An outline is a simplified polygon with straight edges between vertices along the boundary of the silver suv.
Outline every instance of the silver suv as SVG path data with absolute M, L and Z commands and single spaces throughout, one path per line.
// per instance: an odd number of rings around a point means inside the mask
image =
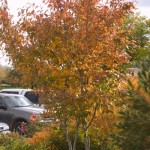
M 32 91 L 34 90 L 30 89 L 2 89 L 0 92 L 1 93 L 14 94 L 23 95 L 24 96 L 32 102 L 32 103 L 37 104 L 39 103 L 39 95 Z
M 44 118 L 41 117 L 42 112 L 43 114 L 44 108 L 35 106 L 35 105 L 26 98 L 25 97 L 21 95 L 9 94 L 0 93 L 0 122 L 4 122 L 4 123 L 8 124 L 10 131 L 16 131 L 21 134 L 22 132 L 22 126 L 21 128 L 22 123 L 30 123 L 31 119 L 32 116 L 37 117 L 41 119 L 40 121 L 43 121 Z

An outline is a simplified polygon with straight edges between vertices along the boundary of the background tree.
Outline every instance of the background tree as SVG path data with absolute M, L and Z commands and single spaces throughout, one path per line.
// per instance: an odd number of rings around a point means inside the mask
M 137 14 L 130 16 L 129 17 L 127 20 L 126 24 L 129 25 L 127 24 L 132 24 L 133 26 L 133 28 L 131 32 L 130 39 L 134 41 L 131 45 L 127 46 L 127 50 L 131 57 L 131 61 L 132 65 L 136 65 L 138 62 L 139 61 L 146 56 L 147 56 L 148 53 L 150 53 L 150 42 L 149 38 L 150 30 L 150 19 L 148 19 L 144 17 L 142 17 Z
M 142 88 L 146 93 L 150 94 L 150 51 L 149 53 L 146 57 L 146 58 L 141 61 L 143 62 L 140 62 L 138 66 L 139 66 L 140 70 L 139 74 L 138 72 L 139 81 L 138 79 L 139 87 L 140 88 Z
M 9 75 L 8 73 L 7 80 L 9 83 L 10 85 L 11 83 L 12 87 L 18 87 L 23 88 L 24 87 L 22 83 L 22 78 L 20 74 L 18 73 L 17 69 L 14 68 L 10 68 Z M 27 88 L 32 88 L 30 87 L 29 87 Z
M 121 121 L 119 122 L 117 126 L 120 130 L 120 131 L 117 137 L 116 137 L 119 147 L 124 150 L 145 150 L 149 148 L 150 146 L 150 119 L 150 95 L 149 91 L 150 83 L 150 66 L 149 68 L 150 61 L 150 57 L 147 57 L 141 62 L 139 67 L 140 71 L 138 75 L 138 79 L 135 78 L 134 81 L 132 78 L 130 88 L 123 99 L 123 102 L 122 111 L 120 111 L 120 117 Z
M 9 67 L 0 65 L 0 83 L 8 83 L 8 81 L 7 81 L 10 70 L 10 68 Z
M 90 150 L 90 139 L 88 136 L 88 130 L 94 120 L 97 110 L 101 107 L 107 107 L 110 102 L 106 103 L 103 90 L 100 85 L 102 80 L 106 78 L 108 74 L 114 74 L 117 67 L 128 61 L 128 56 L 125 50 L 125 45 L 129 44 L 128 34 L 130 33 L 130 24 L 127 29 L 124 25 L 124 21 L 134 8 L 133 3 L 122 0 L 109 0 L 104 3 L 103 1 L 91 0 L 82 0 L 76 1 L 72 0 L 68 1 L 64 0 L 46 0 L 44 2 L 47 7 L 47 11 L 37 9 L 37 6 L 33 5 L 22 9 L 19 13 L 20 20 L 15 25 L 8 14 L 6 6 L 1 7 L 1 26 L 0 30 L 1 34 L 1 43 L 5 45 L 5 49 L 12 60 L 14 67 L 16 67 L 24 82 L 24 86 L 30 86 L 35 87 L 40 91 L 44 91 L 45 103 L 52 117 L 59 119 L 60 124 L 65 133 L 68 144 L 70 150 L 75 150 L 79 128 L 83 130 L 84 136 L 85 149 Z M 75 128 L 75 135 L 73 144 L 69 137 L 70 128 Z

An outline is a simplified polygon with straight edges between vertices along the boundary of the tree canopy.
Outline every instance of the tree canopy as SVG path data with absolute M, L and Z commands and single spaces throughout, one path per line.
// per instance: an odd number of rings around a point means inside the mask
M 150 41 L 149 37 L 150 31 L 150 19 L 148 19 L 144 17 L 142 17 L 137 14 L 134 15 L 129 17 L 127 20 L 126 24 L 133 24 L 134 26 L 131 32 L 132 32 L 130 36 L 130 40 L 136 41 L 134 42 L 128 47 L 127 46 L 128 51 L 132 58 L 130 61 L 131 61 L 131 63 L 135 65 L 137 63 L 142 59 L 144 59 L 146 55 L 147 56 L 150 52 Z
M 91 124 L 95 116 L 96 112 L 99 108 L 104 106 L 108 107 L 111 102 L 106 103 L 104 97 L 106 96 L 103 91 L 100 85 L 107 76 L 109 74 L 115 74 L 117 67 L 127 62 L 129 59 L 125 46 L 133 42 L 129 40 L 129 35 L 131 31 L 132 25 L 125 26 L 124 22 L 128 15 L 133 13 L 134 6 L 132 2 L 127 2 L 123 0 L 108 0 L 105 2 L 101 0 L 45 0 L 44 3 L 47 7 L 47 10 L 42 10 L 34 4 L 26 8 L 22 8 L 18 14 L 19 20 L 17 23 L 13 23 L 7 9 L 6 1 L 0 9 L 1 18 L 0 19 L 0 39 L 1 43 L 12 60 L 14 66 L 22 77 L 23 85 L 38 89 L 40 91 L 44 91 L 45 101 L 46 105 L 49 110 L 49 113 L 59 120 L 65 132 L 70 150 L 75 148 L 79 127 L 83 128 L 85 140 L 85 147 L 88 150 L 90 145 L 89 139 L 87 135 L 87 131 Z M 72 126 L 71 121 L 75 120 L 76 132 L 73 146 L 69 138 L 68 126 Z

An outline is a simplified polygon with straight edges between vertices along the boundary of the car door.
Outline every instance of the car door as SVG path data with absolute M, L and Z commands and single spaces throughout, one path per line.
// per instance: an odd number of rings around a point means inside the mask
M 13 114 L 10 110 L 8 106 L 6 104 L 3 98 L 1 96 L 0 98 L 0 106 L 5 106 L 5 108 L 0 107 L 0 122 L 3 122 L 9 125 L 11 124 L 13 116 Z

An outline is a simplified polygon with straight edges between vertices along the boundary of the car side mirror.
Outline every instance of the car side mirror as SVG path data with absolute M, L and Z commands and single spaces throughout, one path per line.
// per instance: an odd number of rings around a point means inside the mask
M 8 107 L 4 104 L 0 103 L 0 109 L 2 109 L 6 110 L 7 108 Z

